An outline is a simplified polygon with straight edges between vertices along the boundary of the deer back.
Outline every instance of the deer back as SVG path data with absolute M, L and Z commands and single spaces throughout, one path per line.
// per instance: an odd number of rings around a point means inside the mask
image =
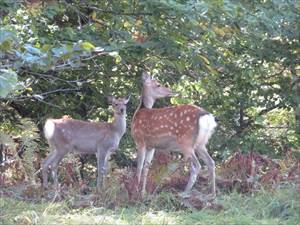
M 107 123 L 100 123 L 85 121 L 76 120 L 74 119 L 63 118 L 61 119 L 48 119 L 45 125 L 45 135 L 50 145 L 54 146 L 57 149 L 66 149 L 63 151 L 76 151 L 89 153 L 96 152 L 100 146 L 105 147 L 113 141 L 114 136 L 111 128 L 111 124 Z
M 175 148 L 180 149 L 182 144 L 188 144 L 192 145 L 195 143 L 198 136 L 199 126 L 199 118 L 210 113 L 207 112 L 199 107 L 192 105 L 180 105 L 178 106 L 168 107 L 157 109 L 153 109 L 143 108 L 138 110 L 133 120 L 132 127 L 132 134 L 137 144 L 144 145 L 148 147 L 161 149 L 166 148 Z

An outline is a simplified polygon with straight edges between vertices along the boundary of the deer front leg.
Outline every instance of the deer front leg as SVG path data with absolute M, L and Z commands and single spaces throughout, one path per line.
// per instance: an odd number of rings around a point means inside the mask
M 155 151 L 155 149 L 151 149 L 151 150 L 146 151 L 146 155 L 144 165 L 142 178 L 143 180 L 141 193 L 143 197 L 144 196 L 146 192 L 146 185 L 148 172 L 150 168 L 151 164 L 151 162 L 153 158 Z
M 103 188 L 105 187 L 106 183 L 105 184 L 106 178 L 106 176 L 108 168 L 108 160 L 111 154 L 114 150 L 113 148 L 113 150 L 109 150 L 105 152 L 98 152 L 97 155 L 97 169 L 98 173 L 97 182 L 97 187 L 98 189 Z
M 101 161 L 103 161 L 103 153 L 100 151 L 99 150 L 96 154 L 97 162 L 97 189 L 100 189 L 102 182 L 101 169 L 100 171 L 101 167 Z
M 146 154 L 146 150 L 145 146 L 138 146 L 137 149 L 137 167 L 136 176 L 135 174 L 137 190 L 137 192 L 140 184 L 141 176 L 144 165 L 145 158 Z
M 108 151 L 106 155 L 104 161 L 102 166 L 102 164 L 100 165 L 101 167 L 102 184 L 102 187 L 105 187 L 106 186 L 106 182 L 108 167 L 108 161 L 110 157 L 111 153 L 115 151 L 115 149 Z

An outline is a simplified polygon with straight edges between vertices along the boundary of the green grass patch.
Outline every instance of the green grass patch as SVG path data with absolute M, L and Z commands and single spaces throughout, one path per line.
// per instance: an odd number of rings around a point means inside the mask
M 218 212 L 208 209 L 198 210 L 184 209 L 178 210 L 180 204 L 173 194 L 168 192 L 164 192 L 152 198 L 150 202 L 124 206 L 113 210 L 102 207 L 96 207 L 92 206 L 85 208 L 81 208 L 75 209 L 70 206 L 68 201 L 64 201 L 53 203 L 47 201 L 36 203 L 18 200 L 6 197 L 1 197 L 0 202 L 0 224 L 102 224 L 148 224 L 196 224 L 200 225 L 213 224 L 217 225 L 232 224 L 242 225 L 255 224 L 274 224 L 295 225 L 300 223 L 300 195 L 293 186 L 273 191 L 266 191 L 262 190 L 256 193 L 246 195 L 238 193 L 224 194 L 220 194 L 216 200 L 217 203 L 223 205 L 224 209 Z

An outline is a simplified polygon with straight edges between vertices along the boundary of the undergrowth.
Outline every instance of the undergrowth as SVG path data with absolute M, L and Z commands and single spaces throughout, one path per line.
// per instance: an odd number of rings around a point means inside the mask
M 236 224 L 240 225 L 247 224 L 276 224 L 293 225 L 299 224 L 300 218 L 300 198 L 299 189 L 293 185 L 289 185 L 272 191 L 261 190 L 255 193 L 247 194 L 243 194 L 235 192 L 228 194 L 219 194 L 215 201 L 225 207 L 221 211 L 215 211 L 210 209 L 194 210 L 181 207 L 179 201 L 172 192 L 163 192 L 151 197 L 148 201 L 125 205 L 111 209 L 107 207 L 102 207 L 88 206 L 84 208 L 75 208 L 66 200 L 58 202 L 52 202 L 48 200 L 43 200 L 37 203 L 2 196 L 0 200 L 0 224 L 104 224 L 186 224 L 214 224 L 218 225 L 229 224 Z

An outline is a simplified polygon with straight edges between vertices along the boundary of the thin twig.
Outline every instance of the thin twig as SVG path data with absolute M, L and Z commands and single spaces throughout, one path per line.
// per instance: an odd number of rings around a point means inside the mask
M 80 80 L 66 80 L 52 75 L 39 73 L 26 70 L 22 70 L 25 72 L 31 74 L 31 75 L 40 77 L 45 78 L 43 79 L 50 78 L 56 80 L 65 82 L 70 84 L 71 86 L 75 87 L 77 87 L 69 83 L 76 83 Z
M 79 91 L 81 90 L 78 88 L 72 88 L 74 89 L 70 88 L 66 88 L 68 89 L 59 89 L 46 92 L 38 94 L 34 94 L 37 95 L 44 96 L 50 94 L 56 93 L 59 92 L 64 92 L 62 93 L 66 92 Z
M 106 55 L 107 55 L 111 52 L 103 52 L 93 51 L 97 53 L 96 54 L 92 56 L 87 58 L 83 58 L 82 61 L 90 60 L 96 58 L 97 56 Z
M 13 64 L 4 64 L 6 65 L 2 65 L 1 64 L 0 69 L 5 68 L 12 68 L 13 66 Z
M 155 15 L 151 12 L 125 12 L 121 11 L 117 12 L 112 10 L 105 10 L 98 8 L 94 6 L 85 6 L 85 8 L 91 9 L 104 13 L 116 15 L 120 15 L 133 16 L 152 16 Z
M 37 100 L 40 102 L 41 102 L 48 105 L 52 106 L 61 110 L 62 110 L 62 107 L 59 106 L 49 102 L 43 101 L 45 100 L 34 98 Z

